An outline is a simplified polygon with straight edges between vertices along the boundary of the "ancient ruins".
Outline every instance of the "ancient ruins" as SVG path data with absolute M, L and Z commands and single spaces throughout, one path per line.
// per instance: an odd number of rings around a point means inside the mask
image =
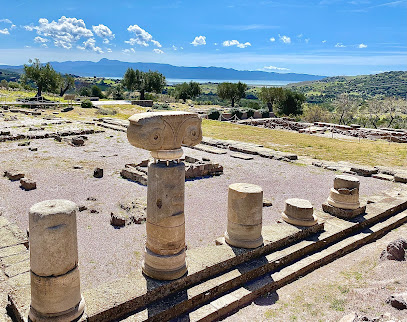
M 407 194 L 404 183 L 388 181 L 376 176 L 403 177 L 402 173 L 381 167 L 370 168 L 348 163 L 335 164 L 303 157 L 253 144 L 202 137 L 201 120 L 197 114 L 188 112 L 137 113 L 128 120 L 96 119 L 86 122 L 51 118 L 47 121 L 37 116 L 29 119 L 3 121 L 0 139 L 9 151 L 10 157 L 3 153 L 4 176 L 1 180 L 3 191 L 0 221 L 0 251 L 2 294 L 0 316 L 22 321 L 69 321 L 77 318 L 82 321 L 153 320 L 187 319 L 191 321 L 210 321 L 219 319 L 250 303 L 263 294 L 273 293 L 407 222 Z M 122 218 L 114 215 L 125 209 L 144 212 L 144 195 L 146 200 L 144 217 Z M 45 163 L 40 172 L 34 171 L 37 159 Z M 188 180 L 188 171 L 197 173 L 193 180 Z M 22 161 L 20 166 L 14 163 L 15 157 Z M 22 227 L 28 228 L 29 238 Z M 30 144 L 20 145 L 22 140 Z M 139 179 L 135 170 L 141 172 Z

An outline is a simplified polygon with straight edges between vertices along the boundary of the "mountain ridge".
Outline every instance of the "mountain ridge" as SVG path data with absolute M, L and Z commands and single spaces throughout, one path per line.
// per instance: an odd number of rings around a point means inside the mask
M 87 61 L 78 61 L 50 62 L 54 69 L 59 72 L 77 75 L 87 77 L 97 76 L 98 77 L 121 77 L 129 67 L 145 71 L 151 70 L 160 72 L 167 78 L 191 79 L 232 80 L 264 80 L 287 81 L 303 81 L 320 80 L 326 76 L 292 73 L 281 73 L 258 71 L 236 70 L 236 69 L 220 67 L 194 67 L 176 66 L 168 64 L 136 62 L 124 62 L 117 60 L 111 60 L 104 58 L 97 62 Z M 22 71 L 23 65 L 18 66 L 0 65 L 0 68 L 16 71 Z

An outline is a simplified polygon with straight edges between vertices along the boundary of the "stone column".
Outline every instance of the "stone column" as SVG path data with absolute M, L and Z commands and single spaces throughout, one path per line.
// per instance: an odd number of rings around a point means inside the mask
M 32 321 L 71 321 L 81 316 L 84 311 L 85 304 L 80 292 L 80 279 L 78 265 L 77 229 L 76 220 L 77 204 L 67 200 L 48 200 L 33 205 L 29 212 L 29 230 L 31 289 L 31 301 L 29 317 Z
M 315 225 L 317 222 L 317 218 L 315 214 L 314 215 L 314 210 L 312 204 L 308 200 L 296 198 L 292 198 L 285 201 L 285 209 L 282 215 L 283 220 L 291 224 L 299 226 L 306 226 L 306 227 Z
M 228 217 L 227 230 L 225 233 L 225 241 L 232 246 L 244 248 L 255 248 L 261 246 L 263 243 L 263 238 L 261 233 L 262 227 L 263 189 L 257 185 L 244 183 L 234 183 L 229 186 L 228 195 Z
M 321 205 L 324 211 L 336 216 L 342 218 L 346 219 L 355 217 L 361 214 L 365 213 L 366 205 L 361 205 L 359 201 L 359 192 L 360 182 L 358 178 L 353 176 L 347 175 L 337 175 L 334 180 L 334 186 L 335 187 L 331 188 L 329 196 L 326 202 Z
M 165 280 L 172 280 L 182 277 L 187 271 L 185 247 L 185 226 L 184 203 L 185 181 L 185 166 L 179 159 L 183 153 L 181 145 L 194 146 L 202 140 L 201 121 L 197 114 L 182 112 L 159 112 L 157 113 L 146 113 L 136 114 L 129 118 L 130 124 L 127 131 L 129 142 L 136 147 L 150 150 L 155 162 L 148 165 L 147 204 L 147 217 L 146 224 L 147 238 L 142 269 L 146 275 L 156 279 Z

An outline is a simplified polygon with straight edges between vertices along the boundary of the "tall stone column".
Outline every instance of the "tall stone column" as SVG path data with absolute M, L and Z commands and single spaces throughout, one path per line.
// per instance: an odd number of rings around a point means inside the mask
M 184 112 L 155 112 L 136 114 L 129 118 L 130 124 L 127 131 L 128 140 L 134 146 L 151 151 L 154 162 L 149 164 L 148 168 L 147 201 L 147 219 L 146 224 L 147 238 L 142 267 L 144 273 L 153 278 L 163 280 L 172 280 L 183 276 L 187 271 L 185 248 L 185 225 L 184 204 L 185 182 L 185 164 L 179 161 L 183 153 L 181 145 L 194 146 L 202 140 L 201 121 L 197 114 Z
M 76 220 L 77 204 L 67 200 L 48 200 L 33 205 L 29 212 L 30 250 L 31 296 L 31 301 L 29 317 L 32 321 L 71 321 L 81 316 L 85 305 L 80 290 L 80 279 L 78 265 L 77 229 Z

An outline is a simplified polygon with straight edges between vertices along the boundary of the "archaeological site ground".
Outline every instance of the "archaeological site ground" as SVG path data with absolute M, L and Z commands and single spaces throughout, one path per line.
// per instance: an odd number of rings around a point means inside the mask
M 407 246 L 401 238 L 407 238 L 407 185 L 405 132 L 374 132 L 324 124 L 300 124 L 287 119 L 261 118 L 237 123 L 207 120 L 205 112 L 179 103 L 173 111 L 146 113 L 150 108 L 128 105 L 115 107 L 119 112 L 116 116 L 96 114 L 96 109 L 56 107 L 29 108 L 6 106 L 0 112 L 0 321 L 46 320 L 60 316 L 62 320 L 117 321 L 209 321 L 225 319 L 229 321 L 406 321 L 407 271 L 404 250 Z

